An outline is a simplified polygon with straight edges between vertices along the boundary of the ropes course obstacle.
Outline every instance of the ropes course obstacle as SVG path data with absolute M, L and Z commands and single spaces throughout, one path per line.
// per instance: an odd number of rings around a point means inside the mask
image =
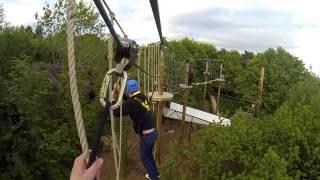
M 206 62 L 205 81 L 189 84 L 188 75 L 189 65 L 193 63 L 197 65 L 200 60 L 187 58 L 181 53 L 173 48 L 166 42 L 162 36 L 160 17 L 157 0 L 150 0 L 150 2 L 160 38 L 160 44 L 158 43 L 139 47 L 140 52 L 138 55 L 138 46 L 135 41 L 129 39 L 116 19 L 114 14 L 104 0 L 102 1 L 109 11 L 110 20 L 100 0 L 93 0 L 108 27 L 110 32 L 108 39 L 108 50 L 109 70 L 106 74 L 102 84 L 100 95 L 100 102 L 104 109 L 104 112 L 97 131 L 92 151 L 89 157 L 89 150 L 82 118 L 78 92 L 77 93 L 75 66 L 73 33 L 74 29 L 75 13 L 75 0 L 69 0 L 68 9 L 68 56 L 69 68 L 70 86 L 78 133 L 82 149 L 88 166 L 95 160 L 102 132 L 105 125 L 106 119 L 110 116 L 111 122 L 112 142 L 117 180 L 120 178 L 122 142 L 122 98 L 125 86 L 128 76 L 126 71 L 133 66 L 138 67 L 135 75 L 138 81 L 144 81 L 141 87 L 145 94 L 149 95 L 152 102 L 156 104 L 157 114 L 157 127 L 159 130 L 158 140 L 156 146 L 156 159 L 158 164 L 160 164 L 160 147 L 161 129 L 163 109 L 163 102 L 172 100 L 174 94 L 173 89 L 179 85 L 180 91 L 177 93 L 184 92 L 182 116 L 182 128 L 184 133 L 184 127 L 186 114 L 188 94 L 193 86 L 207 85 L 215 82 L 219 83 L 218 98 L 220 93 L 221 83 L 225 81 L 222 75 L 223 69 L 222 61 L 207 60 L 202 62 Z M 118 76 L 118 82 L 122 83 L 120 94 L 115 104 L 110 105 L 112 86 L 112 75 Z M 115 129 L 113 111 L 116 107 L 120 107 L 120 120 L 119 135 L 117 135 Z M 116 33 L 113 27 L 113 21 L 115 21 L 123 33 L 124 37 L 120 38 Z M 164 78 L 166 73 L 180 74 L 171 76 L 174 79 Z M 170 53 L 165 57 L 164 50 L 165 46 L 174 53 Z M 184 79 L 181 75 L 181 66 L 183 69 L 185 64 L 185 68 Z M 175 58 L 183 58 L 183 61 L 178 62 Z M 112 68 L 112 61 L 115 61 L 116 67 Z M 108 93 L 110 101 L 105 101 Z M 220 65 L 219 74 L 217 70 L 218 63 Z M 113 45 L 113 40 L 116 45 L 114 52 Z M 155 86 L 158 89 L 154 92 Z M 217 103 L 219 104 L 219 97 Z
M 69 77 L 71 94 L 78 134 L 83 153 L 88 167 L 95 161 L 98 148 L 100 144 L 100 138 L 106 123 L 106 119 L 110 113 L 114 155 L 116 174 L 117 174 L 116 179 L 118 180 L 120 175 L 121 160 L 122 122 L 122 106 L 121 104 L 125 86 L 127 79 L 127 75 L 126 71 L 133 65 L 137 57 L 138 50 L 135 41 L 127 39 L 120 39 L 116 34 L 113 25 L 103 7 L 102 3 L 98 0 L 93 0 L 107 25 L 110 31 L 111 35 L 109 38 L 109 51 L 108 55 L 109 63 L 109 68 L 111 67 L 113 58 L 112 38 L 117 43 L 117 48 L 115 56 L 116 68 L 111 69 L 107 72 L 102 84 L 100 95 L 100 101 L 104 109 L 96 134 L 94 141 L 94 145 L 90 154 L 89 151 L 88 144 L 83 123 L 78 91 L 77 89 L 75 65 L 74 44 L 74 26 L 76 10 L 76 4 L 74 0 L 69 0 L 67 11 L 67 29 L 68 51 Z M 118 99 L 114 105 L 110 105 L 111 95 L 112 74 L 117 74 L 122 85 Z M 118 144 L 114 128 L 113 109 L 114 109 L 120 106 L 120 143 Z M 109 101 L 106 101 L 107 90 L 109 90 Z M 111 14 L 113 20 L 115 19 L 113 14 Z

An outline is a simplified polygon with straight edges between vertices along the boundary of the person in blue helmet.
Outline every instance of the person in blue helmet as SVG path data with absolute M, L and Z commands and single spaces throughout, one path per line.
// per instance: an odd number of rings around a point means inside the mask
M 127 81 L 126 85 L 125 90 L 124 100 L 122 106 L 122 115 L 124 116 L 129 115 L 133 122 L 134 129 L 136 134 L 140 135 L 140 154 L 141 160 L 147 172 L 146 177 L 148 179 L 155 180 L 159 179 L 160 175 L 157 169 L 156 163 L 153 154 L 153 148 L 155 144 L 158 137 L 158 133 L 155 127 L 155 122 L 152 116 L 148 102 L 146 97 L 142 92 L 141 94 L 139 84 L 136 80 L 132 79 Z M 114 104 L 120 90 L 120 86 L 117 82 L 114 86 L 114 89 L 112 93 L 112 104 Z M 120 116 L 120 107 L 114 110 L 114 116 Z

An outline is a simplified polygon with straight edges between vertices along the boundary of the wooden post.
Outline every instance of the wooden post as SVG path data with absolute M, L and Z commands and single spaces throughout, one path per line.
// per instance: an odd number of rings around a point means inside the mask
M 258 116 L 260 112 L 260 108 L 262 101 L 263 90 L 264 76 L 264 67 L 261 67 L 260 73 L 259 88 L 258 96 L 257 97 L 255 107 L 255 116 Z
M 205 81 L 203 95 L 203 110 L 205 110 L 206 99 L 207 95 L 206 97 L 207 93 L 207 85 L 209 70 L 209 63 L 207 59 L 204 75 L 205 75 Z
M 219 110 L 220 106 L 220 99 L 221 87 L 221 83 L 222 82 L 218 81 L 219 85 L 218 83 L 218 92 L 217 99 L 216 114 L 219 115 L 220 114 Z M 222 79 L 222 72 L 223 66 L 221 62 L 220 67 L 220 69 L 219 78 Z
M 185 133 L 185 124 L 186 124 L 185 120 L 186 112 L 186 108 L 188 97 L 188 95 L 190 87 L 188 85 L 188 75 L 189 69 L 189 65 L 187 62 L 185 72 L 185 88 L 186 88 L 184 92 L 183 101 L 183 106 L 182 119 L 181 124 L 182 130 L 180 135 L 179 142 L 181 145 L 183 142 L 184 137 L 183 139 L 183 137 Z
M 160 50 L 159 71 L 159 82 L 158 91 L 161 96 L 163 93 L 164 77 L 164 56 L 163 47 L 161 47 Z
M 158 133 L 158 139 L 156 142 L 155 155 L 158 165 L 160 165 L 161 161 L 160 156 L 161 158 L 160 146 L 161 138 L 161 134 L 162 116 L 162 103 L 160 100 L 157 105 L 157 123 L 156 121 Z M 161 46 L 160 49 L 159 70 L 159 78 L 158 91 L 159 95 L 163 95 L 164 74 L 164 57 L 163 46 Z
M 215 97 L 210 94 L 209 95 L 211 107 L 211 111 L 212 113 L 216 113 L 217 111 L 217 104 L 215 98 Z
M 162 122 L 161 124 L 162 120 L 162 103 L 160 100 L 157 104 L 157 120 L 156 124 L 158 132 L 158 138 L 156 142 L 155 151 L 155 155 L 157 164 L 160 165 L 161 161 L 161 160 L 160 156 L 161 157 L 160 149 L 161 143 L 160 145 L 161 137 L 161 128 Z

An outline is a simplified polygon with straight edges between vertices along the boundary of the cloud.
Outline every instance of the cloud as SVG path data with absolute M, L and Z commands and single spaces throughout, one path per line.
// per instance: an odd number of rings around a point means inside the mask
M 286 48 L 295 48 L 293 37 L 296 27 L 292 20 L 293 14 L 289 12 L 264 9 L 231 10 L 226 8 L 210 8 L 201 11 L 188 13 L 177 16 L 171 21 L 172 26 L 171 31 L 175 33 L 180 32 L 186 32 L 186 34 L 192 34 L 199 38 L 208 40 L 214 43 L 219 47 L 243 50 L 260 51 L 272 47 L 282 46 Z
M 43 7 L 45 3 L 43 0 L 34 0 L 30 1 L 20 0 L 4 0 L 3 5 L 4 5 L 6 20 L 10 22 L 11 24 L 16 25 L 32 25 L 35 21 L 34 14 L 37 12 L 41 12 Z
M 317 44 L 320 40 L 320 12 L 318 9 L 320 6 L 320 0 L 268 0 L 264 1 L 250 0 L 173 0 L 158 0 L 162 25 L 163 34 L 170 39 L 177 39 L 185 37 L 189 37 L 199 40 L 213 43 L 217 46 L 221 48 L 255 51 L 263 51 L 268 48 L 281 46 L 287 49 L 295 55 L 303 59 L 307 64 L 312 64 L 314 70 L 320 75 L 320 57 L 317 52 Z M 159 40 L 157 31 L 149 1 L 147 0 L 108 0 L 107 2 L 116 15 L 123 28 L 130 38 L 135 39 L 140 44 Z M 34 12 L 41 12 L 46 1 L 52 4 L 55 0 L 4 0 L 3 4 L 5 9 L 5 13 L 8 21 L 15 25 L 28 24 L 35 23 Z M 92 3 L 92 0 L 86 0 L 84 1 Z

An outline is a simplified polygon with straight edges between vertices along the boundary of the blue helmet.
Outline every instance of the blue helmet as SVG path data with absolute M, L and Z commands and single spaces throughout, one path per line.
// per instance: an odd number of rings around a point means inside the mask
M 139 83 L 135 80 L 128 80 L 126 84 L 126 88 L 125 89 L 127 93 L 131 93 L 135 92 L 139 90 Z

